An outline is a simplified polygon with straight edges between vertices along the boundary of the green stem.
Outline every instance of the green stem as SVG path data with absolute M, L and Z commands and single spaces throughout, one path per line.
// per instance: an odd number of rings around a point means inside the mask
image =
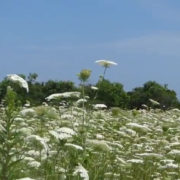
M 99 89 L 100 89 L 103 81 L 104 81 L 106 72 L 108 67 L 105 67 L 103 73 L 102 79 L 99 84 L 98 89 L 96 92 L 96 93 L 93 100 L 95 100 L 97 98 Z

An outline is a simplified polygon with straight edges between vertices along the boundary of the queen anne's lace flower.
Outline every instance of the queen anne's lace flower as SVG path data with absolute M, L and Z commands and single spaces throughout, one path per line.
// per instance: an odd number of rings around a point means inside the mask
M 160 105 L 160 103 L 152 99 L 149 99 L 150 102 L 154 105 Z
M 25 88 L 28 93 L 29 91 L 28 83 L 21 77 L 15 74 L 9 74 L 8 76 L 7 74 L 7 79 L 13 82 L 15 82 L 19 83 L 21 87 Z
M 139 159 L 131 159 L 126 161 L 129 163 L 139 164 L 143 164 L 143 160 Z
M 150 129 L 145 125 L 141 125 L 136 123 L 129 123 L 125 125 L 129 127 L 130 127 L 135 130 L 137 131 L 148 132 L 152 130 Z
M 97 63 L 102 66 L 107 68 L 111 66 L 112 65 L 116 65 L 118 64 L 112 61 L 106 60 L 98 60 L 94 62 Z
M 75 103 L 78 104 L 86 103 L 88 101 L 85 99 L 80 99 Z
M 62 98 L 79 98 L 80 96 L 80 92 L 66 92 L 62 93 L 59 93 L 53 94 L 47 97 L 46 98 L 47 101 L 49 101 L 53 99 Z
M 76 133 L 75 131 L 71 129 L 66 127 L 63 127 L 56 130 L 52 130 L 48 132 L 55 137 L 57 139 L 61 140 L 68 139 L 77 134 Z
M 30 108 L 25 108 L 27 109 L 22 109 L 24 110 L 20 111 L 20 115 L 21 113 L 24 117 L 25 116 L 29 114 L 33 114 L 32 115 L 36 113 L 34 109 Z
M 27 140 L 35 140 L 39 142 L 43 147 L 46 152 L 48 152 L 49 149 L 47 144 L 44 138 L 41 137 L 37 135 L 31 135 L 27 137 Z
M 83 148 L 81 146 L 74 144 L 70 143 L 66 143 L 65 146 L 70 147 L 74 149 L 83 151 Z
M 98 87 L 94 86 L 91 86 L 91 89 L 94 90 L 98 90 Z
M 104 104 L 97 104 L 93 106 L 95 107 L 93 108 L 98 109 L 104 109 L 108 107 Z
M 75 169 L 74 173 L 73 174 L 74 176 L 79 175 L 80 175 L 80 177 L 84 180 L 89 180 L 89 177 L 88 172 L 80 163 Z

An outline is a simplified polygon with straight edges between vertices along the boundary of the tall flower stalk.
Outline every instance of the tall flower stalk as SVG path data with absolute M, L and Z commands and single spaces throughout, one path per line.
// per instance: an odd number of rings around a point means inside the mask
M 82 90 L 82 95 L 83 99 L 82 103 L 83 109 L 83 116 L 82 127 L 82 131 L 84 134 L 85 119 L 85 100 L 84 102 L 85 96 L 85 84 L 88 80 L 91 74 L 91 70 L 85 69 L 81 70 L 81 71 L 78 75 L 80 82 L 81 80 Z
M 98 60 L 94 62 L 98 64 L 103 67 L 104 67 L 103 75 L 101 76 L 100 77 L 100 83 L 98 88 L 100 89 L 101 85 L 104 80 L 107 69 L 111 67 L 110 66 L 116 65 L 114 66 L 118 65 L 116 62 L 107 60 Z M 94 99 L 96 99 L 98 94 L 98 91 L 97 91 L 95 96 Z
M 18 108 L 16 105 L 16 93 L 9 87 L 8 86 L 5 99 L 5 103 L 6 105 L 4 109 L 1 109 L 0 113 L 1 117 L 0 134 L 0 157 L 1 155 L 0 162 L 0 180 L 9 180 L 14 178 L 14 172 L 18 164 L 21 160 L 21 156 L 23 152 L 18 151 L 18 150 L 14 152 L 14 148 L 15 149 L 23 144 L 22 138 L 19 133 L 16 132 L 16 127 L 14 120 L 16 114 L 17 116 Z

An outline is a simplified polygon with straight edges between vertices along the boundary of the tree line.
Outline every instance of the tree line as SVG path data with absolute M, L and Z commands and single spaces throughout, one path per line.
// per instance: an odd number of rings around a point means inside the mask
M 87 84 L 84 89 L 85 95 L 89 97 L 89 104 L 94 103 L 92 104 L 98 103 L 105 104 L 109 107 L 117 107 L 127 109 L 132 109 L 136 108 L 136 109 L 152 107 L 155 108 L 167 109 L 174 108 L 180 108 L 180 103 L 174 90 L 170 90 L 167 85 L 162 85 L 154 81 L 149 81 L 145 83 L 142 87 L 137 87 L 127 93 L 124 89 L 122 84 L 118 82 L 111 82 L 106 79 L 102 79 L 104 80 L 99 80 L 96 84 L 92 85 L 93 84 Z M 46 82 L 37 82 L 38 74 L 34 73 L 30 73 L 27 77 L 23 74 L 19 75 L 28 82 L 30 92 L 26 94 L 26 91 L 18 86 L 18 85 L 7 80 L 6 78 L 0 82 L 0 101 L 2 102 L 5 96 L 6 92 L 8 86 L 10 86 L 14 89 L 17 94 L 17 102 L 24 104 L 29 101 L 31 105 L 40 105 L 44 102 L 46 97 L 52 94 L 57 93 L 67 92 L 74 91 L 81 91 L 81 85 L 77 86 L 71 81 L 58 81 L 50 80 Z M 149 100 L 152 99 L 159 103 L 154 104 Z M 98 87 L 98 90 L 93 90 L 92 86 Z

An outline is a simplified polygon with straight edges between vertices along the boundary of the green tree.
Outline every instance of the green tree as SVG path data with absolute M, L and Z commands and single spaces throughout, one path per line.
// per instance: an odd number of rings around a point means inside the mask
M 179 102 L 176 96 L 176 95 L 175 91 L 167 89 L 167 85 L 163 86 L 154 81 L 148 81 L 141 87 L 136 88 L 132 91 L 128 93 L 130 97 L 129 106 L 131 108 L 141 108 L 143 103 L 149 106 L 152 106 L 151 102 L 148 100 L 151 99 L 155 100 L 160 103 L 160 108 L 167 109 L 173 107 L 177 107 L 179 106 Z
M 97 98 L 97 101 L 101 103 L 103 103 L 110 107 L 117 107 L 126 108 L 128 104 L 129 99 L 127 93 L 124 91 L 123 86 L 122 84 L 118 83 L 112 83 L 109 81 L 104 79 L 103 82 L 100 81 L 101 85 L 99 86 L 98 84 L 95 86 L 99 87 Z
M 28 78 L 28 82 L 32 84 L 33 83 L 35 82 L 38 77 L 38 74 L 36 73 L 29 73 Z

